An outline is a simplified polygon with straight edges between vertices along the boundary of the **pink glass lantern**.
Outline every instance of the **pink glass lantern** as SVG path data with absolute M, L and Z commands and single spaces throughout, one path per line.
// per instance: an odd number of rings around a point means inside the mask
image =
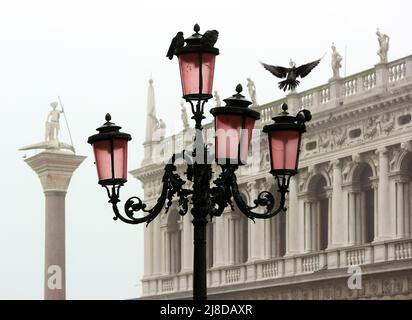
M 185 40 L 186 45 L 176 50 L 175 54 L 178 56 L 183 96 L 187 100 L 209 100 L 212 96 L 215 62 L 216 55 L 219 55 L 219 50 L 210 45 L 206 45 L 202 40 L 202 35 L 198 33 L 200 29 L 197 23 L 194 28 L 195 34 Z
M 304 122 L 309 121 L 311 118 L 310 112 L 306 110 L 299 112 L 297 117 L 289 116 L 287 104 L 283 104 L 282 107 L 283 111 L 277 116 L 273 118 L 275 123 L 268 125 L 263 128 L 263 131 L 268 133 L 268 139 L 271 163 L 271 173 L 274 175 L 287 175 L 292 176 L 297 173 L 300 148 L 301 136 L 306 130 Z
M 239 84 L 236 89 L 237 93 L 231 97 L 224 100 L 227 106 L 214 108 L 210 111 L 215 118 L 215 159 L 218 164 L 230 164 L 241 165 L 246 164 L 255 121 L 260 119 L 260 114 L 257 112 L 248 108 L 251 102 L 246 100 L 244 96 L 240 94 L 242 91 L 242 86 Z
M 127 180 L 127 155 L 128 143 L 131 139 L 131 135 L 124 133 L 118 131 L 122 128 L 110 122 L 111 118 L 110 114 L 106 114 L 106 123 L 97 129 L 99 133 L 89 137 L 88 141 L 93 147 L 99 183 L 102 185 L 123 185 Z

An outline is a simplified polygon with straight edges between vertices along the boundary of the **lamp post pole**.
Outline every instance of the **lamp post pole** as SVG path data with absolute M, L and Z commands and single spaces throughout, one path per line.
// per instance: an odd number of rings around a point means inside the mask
M 280 195 L 279 203 L 275 206 L 275 197 L 267 191 L 261 192 L 251 205 L 246 203 L 239 190 L 236 175 L 237 168 L 246 163 L 252 133 L 255 121 L 260 119 L 260 113 L 248 108 L 252 103 L 241 94 L 243 87 L 239 84 L 234 95 L 224 100 L 227 106 L 214 108 L 210 110 L 215 119 L 215 154 L 213 158 L 203 140 L 202 123 L 204 116 L 204 105 L 211 97 L 214 68 L 214 58 L 220 52 L 210 42 L 203 40 L 205 35 L 216 35 L 217 31 L 207 32 L 203 36 L 198 33 L 199 26 L 195 25 L 195 34 L 185 40 L 187 45 L 174 49 L 179 59 L 183 90 L 183 96 L 191 106 L 196 130 L 194 143 L 191 151 L 184 150 L 173 155 L 165 166 L 160 197 L 152 208 L 148 209 L 139 197 L 131 197 L 125 202 L 123 214 L 118 207 L 120 200 L 120 189 L 127 181 L 127 142 L 132 139 L 129 134 L 120 132 L 120 127 L 111 122 L 111 116 L 106 114 L 106 123 L 97 129 L 98 133 L 88 138 L 88 142 L 93 146 L 99 182 L 106 190 L 115 215 L 114 219 L 130 224 L 151 223 L 164 209 L 166 214 L 176 197 L 180 208 L 179 213 L 182 217 L 187 214 L 191 197 L 194 232 L 193 295 L 193 300 L 207 300 L 206 227 L 209 219 L 222 215 L 226 207 L 230 206 L 234 211 L 233 199 L 241 212 L 249 219 L 268 219 L 285 210 L 285 199 L 288 191 L 290 178 L 297 173 L 299 150 L 301 137 L 305 130 L 305 122 L 310 121 L 311 115 L 308 110 L 300 110 L 296 116 L 289 116 L 287 104 L 282 105 L 283 111 L 273 119 L 274 123 L 264 127 L 262 131 L 268 133 L 271 161 L 271 173 L 277 183 Z M 185 178 L 193 183 L 192 189 L 183 188 L 186 182 L 176 171 L 175 161 L 179 159 L 185 161 L 187 166 Z M 213 159 L 222 171 L 211 187 Z M 142 217 L 134 216 L 141 211 L 146 214 Z M 264 212 L 254 210 L 259 207 L 265 208 Z

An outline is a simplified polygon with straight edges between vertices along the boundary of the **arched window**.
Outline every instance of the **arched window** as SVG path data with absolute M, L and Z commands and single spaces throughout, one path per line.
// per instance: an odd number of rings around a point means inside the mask
M 353 182 L 352 189 L 349 195 L 348 218 L 349 216 L 349 244 L 361 244 L 373 242 L 375 234 L 374 230 L 375 218 L 375 191 L 372 184 L 373 172 L 369 164 L 361 163 L 355 170 L 353 177 Z
M 400 171 L 399 176 L 395 177 L 395 181 L 396 203 L 396 231 L 398 238 L 408 237 L 412 234 L 411 230 L 412 230 L 412 174 L 412 153 L 408 153 L 403 159 L 400 167 Z
M 181 223 L 182 225 L 181 217 L 178 213 L 178 209 L 174 206 L 171 207 L 167 216 L 167 224 L 165 229 L 164 227 L 163 237 L 164 259 L 164 272 L 172 274 L 181 272 Z
M 308 197 L 305 206 L 305 247 L 306 251 L 314 251 L 325 250 L 328 246 L 329 225 L 331 200 L 327 193 L 327 182 L 325 178 L 322 174 L 318 174 L 311 179 L 308 186 Z

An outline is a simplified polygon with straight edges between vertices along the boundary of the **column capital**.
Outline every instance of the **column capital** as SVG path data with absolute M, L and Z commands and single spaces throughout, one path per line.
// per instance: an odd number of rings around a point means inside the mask
M 333 169 L 341 169 L 342 165 L 342 160 L 338 159 L 334 159 L 336 160 L 331 160 L 330 163 L 332 165 Z
M 63 192 L 67 191 L 71 178 L 74 172 L 84 160 L 87 157 L 75 155 L 70 153 L 58 152 L 45 151 L 26 159 L 25 162 L 37 173 L 42 185 L 44 192 L 54 191 Z
M 376 149 L 375 154 L 380 155 L 378 156 L 383 156 L 388 154 L 388 148 L 383 146 L 384 147 L 380 147 Z

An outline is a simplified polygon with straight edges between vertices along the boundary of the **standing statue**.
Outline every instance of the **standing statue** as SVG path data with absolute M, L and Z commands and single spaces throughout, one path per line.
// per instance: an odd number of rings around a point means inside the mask
M 342 57 L 337 51 L 334 43 L 332 43 L 332 57 L 331 64 L 333 72 L 333 76 L 332 79 L 339 79 L 340 77 L 340 68 L 342 67 L 341 63 L 342 61 Z
M 378 37 L 379 47 L 380 47 L 377 53 L 379 55 L 380 59 L 380 63 L 387 63 L 388 59 L 387 54 L 388 54 L 389 46 L 389 40 L 390 40 L 389 36 L 380 32 L 378 28 L 376 34 Z
M 152 120 L 155 125 L 154 127 L 153 138 L 154 140 L 159 139 L 157 140 L 162 140 L 165 136 L 165 132 L 166 126 L 165 122 L 161 119 L 158 119 L 154 113 L 150 113 L 149 116 Z
M 214 91 L 214 96 L 216 104 L 216 108 L 221 107 L 221 100 L 219 95 L 217 91 Z
M 53 102 L 49 104 L 51 105 L 52 110 L 49 111 L 45 124 L 45 136 L 44 141 L 26 146 L 19 149 L 20 150 L 31 150 L 42 149 L 51 151 L 55 152 L 68 151 L 75 153 L 75 149 L 72 145 L 59 141 L 60 123 L 59 125 L 60 115 L 64 113 L 64 108 L 58 109 L 57 110 L 58 104 L 57 102 Z
M 188 123 L 188 118 L 186 108 L 184 104 L 184 101 L 181 101 L 181 117 L 183 124 L 183 128 L 185 131 L 190 128 L 189 121 Z
M 256 95 L 256 88 L 254 82 L 249 78 L 247 78 L 247 85 L 250 97 L 252 101 L 252 107 L 255 106 L 257 106 Z
M 57 142 L 59 141 L 58 134 L 59 136 L 60 124 L 59 125 L 60 114 L 64 112 L 63 111 L 57 109 L 58 104 L 57 102 L 53 102 L 49 105 L 53 108 L 52 109 L 49 113 L 46 120 L 45 141 L 48 142 Z

